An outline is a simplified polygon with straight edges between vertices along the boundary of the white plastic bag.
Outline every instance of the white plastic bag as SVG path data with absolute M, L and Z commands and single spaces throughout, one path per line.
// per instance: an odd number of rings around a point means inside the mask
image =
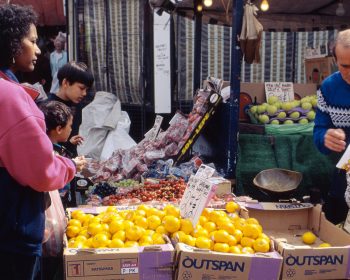
M 61 199 L 58 190 L 49 192 L 49 194 L 51 199 L 51 203 L 50 207 L 46 209 L 45 214 L 45 230 L 43 248 L 43 256 L 56 256 L 60 255 L 63 249 L 63 236 L 65 229 L 66 225 L 66 221 L 65 214 Z

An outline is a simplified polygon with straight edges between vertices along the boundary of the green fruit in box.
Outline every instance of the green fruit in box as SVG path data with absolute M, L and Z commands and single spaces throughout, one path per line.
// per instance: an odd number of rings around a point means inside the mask
M 291 120 L 285 120 L 283 124 L 293 124 L 295 123 Z
M 313 98 L 311 101 L 312 106 L 313 108 L 317 108 L 317 98 Z
M 278 110 L 281 109 L 281 104 L 283 104 L 279 101 L 273 104 L 273 105 L 277 107 Z
M 296 111 L 294 112 L 290 114 L 289 113 L 289 117 L 291 117 L 293 119 L 298 119 L 300 117 L 300 113 Z
M 281 104 L 281 108 L 286 111 L 288 111 L 292 109 L 293 107 L 293 106 L 292 102 L 285 102 Z
M 307 124 L 309 122 L 307 118 L 303 118 L 299 120 L 298 123 L 301 124 Z
M 271 121 L 270 124 L 279 125 L 280 122 L 276 119 L 275 119 Z
M 310 102 L 311 97 L 310 96 L 306 96 L 304 97 L 300 100 L 301 105 L 302 104 L 305 102 Z
M 307 118 L 311 121 L 315 119 L 315 117 L 316 113 L 313 111 L 311 111 L 307 113 Z
M 285 111 L 284 113 L 283 111 L 279 113 L 278 112 L 277 118 L 283 119 L 286 118 L 287 115 Z
M 269 122 L 269 117 L 268 116 L 263 114 L 264 115 L 259 115 L 259 121 L 264 124 Z
M 301 102 L 300 104 L 300 100 L 293 100 L 292 103 L 294 107 L 294 108 L 300 106 Z
M 266 107 L 268 107 L 264 104 L 260 104 L 262 105 L 258 105 L 257 108 L 257 113 L 261 114 L 265 112 L 266 111 Z
M 257 106 L 255 105 L 251 107 L 250 110 L 251 113 L 254 114 L 257 112 Z
M 266 109 L 267 113 L 270 115 L 275 115 L 277 111 L 277 107 L 273 105 L 268 105 Z
M 312 108 L 312 104 L 309 102 L 305 102 L 301 104 L 302 109 L 306 110 L 310 110 Z
M 268 104 L 272 105 L 273 104 L 277 102 L 279 100 L 277 96 L 270 96 L 268 100 Z

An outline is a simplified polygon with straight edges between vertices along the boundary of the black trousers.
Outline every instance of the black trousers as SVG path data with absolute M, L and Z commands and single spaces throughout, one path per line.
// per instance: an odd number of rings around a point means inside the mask
M 7 253 L 1 252 L 0 255 L 0 270 L 1 274 L 0 278 L 8 280 L 34 280 L 39 272 L 40 266 L 40 257 L 34 256 L 29 256 L 11 253 Z

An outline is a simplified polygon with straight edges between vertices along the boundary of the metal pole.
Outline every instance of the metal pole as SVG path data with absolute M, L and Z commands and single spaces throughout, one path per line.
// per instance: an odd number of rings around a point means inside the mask
M 195 20 L 195 32 L 194 39 L 195 37 L 194 46 L 194 57 L 193 78 L 193 93 L 194 95 L 196 91 L 199 87 L 200 89 L 201 81 L 201 56 L 202 28 L 202 11 L 198 11 L 197 6 L 203 2 L 200 0 L 195 0 L 194 10 Z
M 239 46 L 238 37 L 241 31 L 242 24 L 243 8 L 243 0 L 234 0 L 232 7 L 232 25 L 231 32 L 232 36 L 231 49 L 231 62 L 230 85 L 230 92 L 229 115 L 228 143 L 227 158 L 227 167 L 226 174 L 227 178 L 235 178 L 236 167 L 238 154 L 238 143 L 239 131 L 238 127 L 239 123 L 239 106 L 240 84 L 241 60 L 242 55 Z

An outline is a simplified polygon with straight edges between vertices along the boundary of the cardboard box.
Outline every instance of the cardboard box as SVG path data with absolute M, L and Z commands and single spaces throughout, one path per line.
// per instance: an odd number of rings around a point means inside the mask
M 316 83 L 314 84 L 320 85 L 326 77 L 333 73 L 333 72 L 337 71 L 337 65 L 334 57 L 322 57 L 324 58 L 319 58 L 305 59 L 305 66 L 306 82 L 309 83 Z
M 275 240 L 276 248 L 283 257 L 283 262 L 281 279 L 295 280 L 312 279 L 350 279 L 350 235 L 327 220 L 319 205 L 315 206 L 308 204 L 272 203 L 260 203 L 258 204 L 246 204 L 250 217 L 257 218 L 263 227 L 266 234 L 273 236 Z M 311 246 L 303 244 L 301 237 L 304 232 L 309 230 L 313 231 L 319 238 Z M 330 243 L 333 247 L 323 248 L 317 247 L 324 242 Z
M 127 248 L 116 248 L 88 250 L 69 248 L 64 248 L 64 268 L 66 280 L 129 280 L 169 280 L 173 279 L 173 271 L 174 249 L 171 244 L 166 244 L 154 246 Z
M 195 248 L 179 242 L 176 247 L 176 266 L 177 264 L 175 279 L 180 280 L 217 280 L 221 279 L 230 280 L 234 279 L 239 280 L 252 279 L 261 280 L 270 280 L 279 279 L 282 262 L 282 257 L 276 252 L 262 254 L 246 255 L 240 255 L 221 253 L 205 250 Z
M 215 193 L 218 196 L 222 196 L 220 195 L 228 194 L 232 193 L 232 186 L 230 181 L 222 177 L 212 177 L 208 179 L 209 181 L 217 186 Z

